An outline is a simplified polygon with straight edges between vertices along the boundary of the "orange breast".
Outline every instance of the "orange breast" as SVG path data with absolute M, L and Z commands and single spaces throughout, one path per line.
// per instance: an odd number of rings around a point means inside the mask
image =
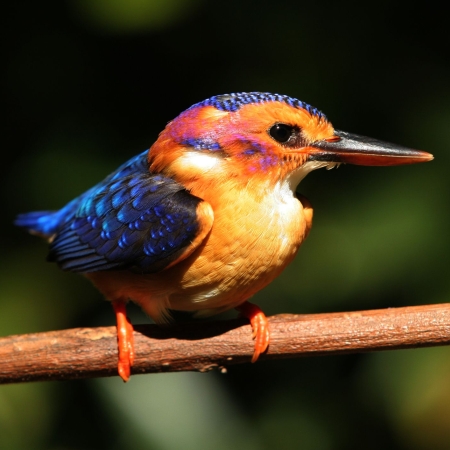
M 167 317 L 167 309 L 195 311 L 205 315 L 212 314 L 236 307 L 274 280 L 294 257 L 311 226 L 312 208 L 302 199 L 303 204 L 294 197 L 287 184 L 280 183 L 274 187 L 250 186 L 240 189 L 225 182 L 214 187 L 199 187 L 190 191 L 209 202 L 214 212 L 214 222 L 210 233 L 195 251 L 184 260 L 161 272 L 154 274 L 138 274 L 127 271 L 105 272 L 95 272 L 87 275 L 108 300 L 132 300 L 157 322 L 163 322 Z
M 257 193 L 252 185 L 245 189 L 231 189 L 225 184 L 219 192 L 192 192 L 210 202 L 214 211 L 214 223 L 210 234 L 200 248 L 178 266 L 168 270 L 167 276 L 173 275 L 179 280 L 178 289 L 169 295 L 170 308 L 184 310 L 223 310 L 235 307 L 250 297 L 275 279 L 293 258 L 311 226 L 312 210 L 309 204 L 304 207 L 292 194 L 288 186 L 280 185 L 270 189 L 259 186 Z

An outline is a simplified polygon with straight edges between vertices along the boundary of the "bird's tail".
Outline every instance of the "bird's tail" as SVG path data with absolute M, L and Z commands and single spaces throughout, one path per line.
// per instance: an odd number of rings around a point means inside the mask
M 14 222 L 15 225 L 26 229 L 31 233 L 42 237 L 50 241 L 54 235 L 70 220 L 71 220 L 75 213 L 78 205 L 77 198 L 58 211 L 38 211 L 21 214 L 17 216 Z
M 15 225 L 28 230 L 31 234 L 35 234 L 47 239 L 49 239 L 55 234 L 61 223 L 61 218 L 60 211 L 36 211 L 34 212 L 24 213 L 17 216 L 14 222 Z

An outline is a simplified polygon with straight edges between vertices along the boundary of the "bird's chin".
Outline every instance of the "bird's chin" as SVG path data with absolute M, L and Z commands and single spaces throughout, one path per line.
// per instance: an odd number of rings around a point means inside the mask
M 299 167 L 289 175 L 288 180 L 289 185 L 292 191 L 295 192 L 297 187 L 304 178 L 312 171 L 318 169 L 324 168 L 328 170 L 338 167 L 341 163 L 337 162 L 317 161 L 308 161 Z

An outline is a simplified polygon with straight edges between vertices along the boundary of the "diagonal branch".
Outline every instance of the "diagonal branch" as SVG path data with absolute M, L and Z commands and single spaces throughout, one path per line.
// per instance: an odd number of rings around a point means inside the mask
M 356 312 L 303 315 L 278 315 L 270 318 L 271 340 L 267 354 L 260 356 L 261 360 L 317 355 L 348 353 L 445 345 L 450 344 L 450 304 L 439 304 Z M 0 383 L 9 383 L 44 380 L 58 380 L 112 376 L 117 375 L 117 344 L 115 327 L 81 328 L 0 338 Z M 153 325 L 136 325 L 134 334 L 136 354 L 133 374 L 194 370 L 203 372 L 216 368 L 223 369 L 230 365 L 249 362 L 253 353 L 253 343 L 251 339 L 251 329 L 245 319 L 237 319 L 229 321 L 189 323 L 164 327 Z

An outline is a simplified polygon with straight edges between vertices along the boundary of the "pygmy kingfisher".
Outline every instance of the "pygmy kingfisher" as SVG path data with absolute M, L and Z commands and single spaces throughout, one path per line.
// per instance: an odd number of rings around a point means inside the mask
M 124 382 L 129 379 L 134 356 L 133 327 L 126 317 L 125 304 L 131 299 L 159 324 L 170 319 L 170 310 L 193 311 L 200 317 L 235 308 L 250 320 L 255 341 L 253 362 L 267 349 L 270 340 L 268 322 L 263 312 L 247 300 L 275 279 L 293 259 L 311 227 L 313 211 L 308 200 L 295 192 L 298 184 L 313 169 L 335 167 L 342 163 L 373 166 L 385 166 L 418 163 L 433 160 L 431 154 L 336 130 L 321 111 L 297 99 L 282 95 L 266 93 L 236 93 L 215 96 L 192 106 L 168 124 L 151 147 L 128 161 L 99 183 L 57 211 L 43 211 L 18 215 L 16 224 L 46 238 L 50 245 L 48 259 L 57 263 L 64 270 L 82 273 L 112 302 L 117 318 L 119 356 L 118 371 Z

